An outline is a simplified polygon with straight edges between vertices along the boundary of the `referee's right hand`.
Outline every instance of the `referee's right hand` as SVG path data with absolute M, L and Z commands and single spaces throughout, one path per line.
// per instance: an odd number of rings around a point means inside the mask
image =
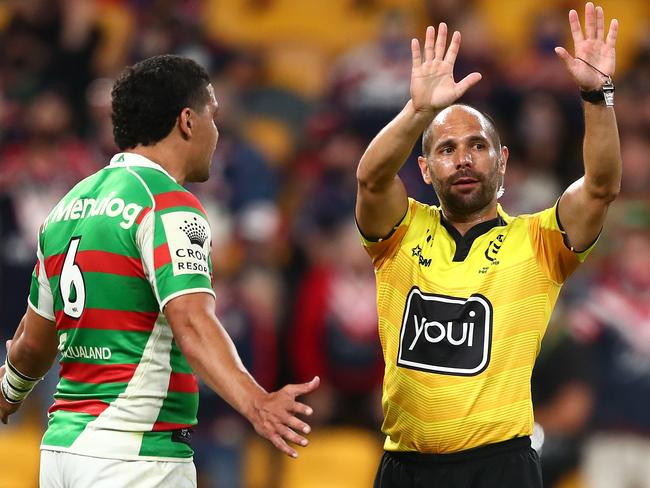
M 453 34 L 448 49 L 447 46 L 447 25 L 443 22 L 438 25 L 437 38 L 434 26 L 427 26 L 423 56 L 418 38 L 413 38 L 411 42 L 412 60 L 412 69 L 410 90 L 413 107 L 417 112 L 424 112 L 434 114 L 455 102 L 470 88 L 481 80 L 481 74 L 477 72 L 471 73 L 458 82 L 454 80 L 454 68 L 461 42 L 461 34 L 457 30 Z
M 288 443 L 288 442 L 304 447 L 308 445 L 308 440 L 303 436 L 311 432 L 311 427 L 296 415 L 310 416 L 313 411 L 311 407 L 300 402 L 296 401 L 296 397 L 310 393 L 317 389 L 321 381 L 317 375 L 310 382 L 299 384 L 290 384 L 275 392 L 269 393 L 260 397 L 254 401 L 253 411 L 249 418 L 258 434 L 270 440 L 276 448 L 293 458 L 298 458 L 298 453 Z

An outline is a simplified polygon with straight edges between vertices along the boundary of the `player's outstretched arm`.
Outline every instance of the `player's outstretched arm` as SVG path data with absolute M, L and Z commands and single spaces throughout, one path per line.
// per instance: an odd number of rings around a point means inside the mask
M 17 411 L 24 399 L 50 368 L 57 354 L 57 340 L 55 323 L 39 315 L 29 307 L 20 323 L 12 340 L 7 342 L 7 360 L 0 370 L 0 421 L 6 424 L 10 415 Z
M 296 401 L 296 397 L 315 391 L 319 384 L 318 376 L 307 383 L 286 386 L 275 392 L 268 393 L 254 380 L 242 363 L 232 341 L 216 317 L 214 311 L 215 303 L 213 297 L 206 293 L 195 293 L 174 298 L 166 305 L 164 312 L 172 329 L 176 342 L 191 366 L 206 384 L 251 422 L 258 434 L 270 440 L 277 449 L 292 457 L 297 457 L 297 452 L 288 443 L 305 446 L 309 443 L 304 436 L 310 432 L 310 426 L 296 415 L 311 415 L 312 409 L 303 403 Z
M 571 246 L 577 250 L 583 250 L 593 243 L 602 228 L 608 206 L 616 197 L 620 189 L 622 167 L 619 138 L 613 105 L 608 107 L 603 101 L 598 103 L 584 102 L 585 132 L 583 145 L 584 177 L 573 183 L 562 195 L 559 206 L 559 216 Z M 555 51 L 564 63 L 566 68 L 582 92 L 600 91 L 607 80 L 607 76 L 613 76 L 615 69 L 615 44 L 618 31 L 618 23 L 616 19 L 612 19 L 606 36 L 603 9 L 588 2 L 585 7 L 585 25 L 583 30 L 576 10 L 569 11 L 569 22 L 573 39 L 575 56 L 571 56 L 566 49 L 559 47 Z
M 434 26 L 427 27 L 423 57 L 418 39 L 411 40 L 412 68 L 410 92 L 411 99 L 403 110 L 372 141 L 362 157 L 357 170 L 358 188 L 356 210 L 356 218 L 362 233 L 368 238 L 384 238 L 406 213 L 408 203 L 406 191 L 397 173 L 408 157 L 415 143 L 439 111 L 452 104 L 481 79 L 480 73 L 472 73 L 458 82 L 454 81 L 453 70 L 461 40 L 460 32 L 455 32 L 447 49 L 447 25 L 443 23 L 438 26 L 437 38 Z

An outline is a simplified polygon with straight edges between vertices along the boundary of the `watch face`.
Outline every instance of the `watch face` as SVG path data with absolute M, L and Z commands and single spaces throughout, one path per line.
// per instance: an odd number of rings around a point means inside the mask
M 610 78 L 602 87 L 602 91 L 605 102 L 607 106 L 614 106 L 614 94 L 615 88 Z

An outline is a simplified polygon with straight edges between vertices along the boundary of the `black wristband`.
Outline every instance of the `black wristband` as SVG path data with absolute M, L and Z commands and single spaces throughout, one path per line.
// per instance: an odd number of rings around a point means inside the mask
M 587 102 L 597 104 L 605 101 L 604 95 L 602 90 L 584 91 L 580 89 L 580 95 L 583 100 Z
M 581 97 L 584 101 L 595 104 L 598 104 L 605 101 L 606 106 L 610 107 L 614 107 L 614 94 L 615 88 L 610 77 L 609 79 L 605 82 L 600 90 L 586 91 L 580 90 Z

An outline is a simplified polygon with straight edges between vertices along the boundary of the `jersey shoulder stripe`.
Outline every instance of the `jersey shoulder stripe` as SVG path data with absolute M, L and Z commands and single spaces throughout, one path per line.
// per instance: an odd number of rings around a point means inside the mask
M 156 203 L 156 210 L 159 211 L 177 207 L 190 207 L 195 209 L 206 215 L 205 210 L 199 200 L 191 193 L 183 189 L 184 190 L 166 192 L 153 195 Z
M 178 207 L 190 207 L 206 215 L 205 209 L 200 202 L 192 193 L 176 182 L 168 175 L 157 170 L 150 168 L 132 166 L 128 166 L 128 170 L 132 173 L 138 176 L 142 183 L 150 193 L 153 198 L 153 202 L 156 212 Z M 145 211 L 141 212 L 143 219 Z

